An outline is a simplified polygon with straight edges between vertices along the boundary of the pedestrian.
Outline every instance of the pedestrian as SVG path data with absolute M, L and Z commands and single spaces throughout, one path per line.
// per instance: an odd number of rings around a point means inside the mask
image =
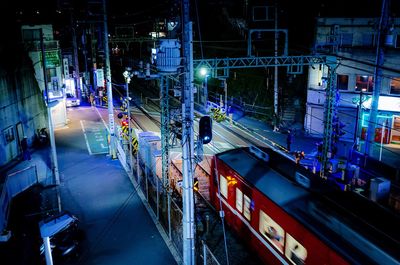
M 90 97 L 89 97 L 91 105 L 91 106 L 95 106 L 94 97 L 93 93 L 94 92 L 90 93 Z
M 291 130 L 288 130 L 287 138 L 286 140 L 288 153 L 289 152 L 291 151 L 291 145 L 293 141 L 293 136 Z
M 305 158 L 305 154 L 304 151 L 296 151 L 295 154 L 295 158 L 296 164 L 300 164 L 300 161 Z
M 23 159 L 26 160 L 31 160 L 31 155 L 29 151 L 28 145 L 28 141 L 27 136 L 23 136 L 25 137 L 21 140 L 21 146 L 23 153 Z

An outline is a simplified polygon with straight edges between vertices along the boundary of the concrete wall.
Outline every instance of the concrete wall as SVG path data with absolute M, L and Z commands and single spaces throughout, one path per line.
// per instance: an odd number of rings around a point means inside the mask
M 21 136 L 28 136 L 28 144 L 32 146 L 37 129 L 47 127 L 47 111 L 44 103 L 43 98 L 35 78 L 33 66 L 31 61 L 25 52 L 21 50 L 15 53 L 14 64 L 13 68 L 6 65 L 0 65 L 0 165 L 1 167 L 20 155 L 20 148 L 19 144 Z M 0 53 L 0 58 L 4 57 Z

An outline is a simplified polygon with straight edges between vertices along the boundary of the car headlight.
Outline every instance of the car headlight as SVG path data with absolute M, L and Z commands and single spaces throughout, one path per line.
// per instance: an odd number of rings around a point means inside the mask
M 79 106 L 80 104 L 80 100 L 78 100 L 80 99 L 76 100 L 76 102 Z

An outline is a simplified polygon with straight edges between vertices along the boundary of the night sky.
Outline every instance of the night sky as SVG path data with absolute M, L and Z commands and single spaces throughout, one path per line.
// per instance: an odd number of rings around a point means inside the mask
M 321 0 L 294 1 L 286 0 L 278 0 L 279 12 L 279 27 L 289 29 L 289 42 L 291 53 L 305 53 L 310 47 L 314 33 L 315 18 L 319 16 L 346 17 L 379 17 L 381 1 L 371 0 L 337 0 L 333 1 Z M 66 2 L 71 2 L 77 17 L 87 12 L 87 1 L 71 0 L 45 0 L 41 1 L 23 0 L 6 1 L 1 11 L 2 42 L 11 41 L 19 37 L 19 24 L 24 23 L 38 24 L 43 23 L 51 23 L 56 26 L 69 23 L 67 16 L 62 13 L 57 13 L 56 10 L 64 6 Z M 213 41 L 221 39 L 239 39 L 240 37 L 222 26 L 223 18 L 221 8 L 226 8 L 232 17 L 245 17 L 243 10 L 245 0 L 195 0 L 189 2 L 192 9 L 191 19 L 194 23 L 194 39 L 199 40 L 200 36 L 203 41 Z M 155 17 L 168 18 L 180 15 L 180 0 L 155 0 L 137 1 L 113 0 L 108 2 L 108 6 L 110 29 L 112 29 L 112 24 L 127 24 L 150 25 Z M 399 2 L 392 0 L 392 15 L 400 14 Z M 268 5 L 269 1 L 248 0 L 250 4 L 259 5 Z M 273 25 L 266 25 L 267 29 Z M 233 56 L 240 55 L 233 52 Z

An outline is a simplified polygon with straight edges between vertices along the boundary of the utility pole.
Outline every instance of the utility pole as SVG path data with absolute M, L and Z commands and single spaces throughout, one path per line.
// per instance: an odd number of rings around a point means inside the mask
M 370 113 L 366 139 L 365 144 L 365 148 L 364 153 L 370 156 L 374 155 L 373 154 L 373 148 L 375 135 L 375 131 L 377 120 L 378 110 L 378 106 L 381 89 L 382 81 L 382 67 L 384 63 L 384 41 L 386 36 L 388 24 L 389 16 L 388 12 L 389 10 L 389 0 L 382 0 L 381 17 L 380 17 L 377 40 L 378 39 L 376 50 L 376 55 L 374 75 L 374 81 L 373 94 Z
M 189 19 L 189 0 L 183 0 L 183 54 L 184 66 L 182 102 L 182 142 L 183 178 L 183 233 L 183 261 L 185 265 L 195 265 L 195 233 L 194 210 L 193 177 L 194 147 L 193 119 L 194 115 L 193 90 L 193 60 L 192 27 L 192 23 Z
M 275 5 L 274 10 L 275 8 L 274 25 L 275 29 L 274 36 L 274 54 L 275 58 L 274 75 L 274 114 L 275 118 L 274 127 L 274 132 L 278 130 L 279 123 L 278 125 L 279 118 L 278 107 L 278 92 L 279 94 L 278 85 L 278 68 L 277 64 L 278 48 L 278 36 L 279 38 L 278 31 L 278 19 L 277 15 L 278 15 L 277 9 L 277 4 L 275 1 Z
M 74 65 L 75 71 L 74 76 L 76 93 L 76 97 L 80 100 L 82 100 L 81 96 L 80 79 L 79 63 L 78 54 L 77 42 L 76 35 L 76 30 L 74 21 L 73 16 L 73 12 L 71 9 L 70 14 L 71 24 L 71 29 L 73 46 L 74 60 Z
M 110 134 L 110 154 L 112 159 L 116 159 L 115 136 L 115 129 L 113 109 L 113 98 L 112 91 L 111 76 L 109 51 L 108 40 L 108 34 L 107 17 L 106 4 L 106 0 L 103 0 L 103 9 L 104 15 L 103 13 L 104 29 L 104 43 L 105 65 L 105 80 L 107 89 L 108 105 L 109 124 Z
M 326 63 L 328 67 L 328 79 L 325 96 L 325 107 L 324 124 L 323 147 L 322 152 L 321 165 L 320 176 L 324 178 L 326 173 L 329 161 L 332 157 L 333 124 L 333 120 L 337 115 L 337 107 L 338 103 L 337 98 L 336 75 L 337 61 L 336 57 L 328 57 Z
M 51 111 L 49 104 L 48 91 L 48 84 L 46 70 L 46 60 L 45 51 L 43 31 L 41 28 L 40 32 L 41 36 L 40 40 L 42 57 L 43 71 L 44 78 L 43 76 L 44 86 L 45 102 L 47 110 L 48 118 L 49 135 L 50 139 L 51 150 L 52 160 L 51 158 L 52 163 L 52 167 L 54 174 L 55 180 L 55 184 L 59 186 L 60 182 L 58 167 L 58 161 L 57 157 L 55 141 L 53 123 Z

